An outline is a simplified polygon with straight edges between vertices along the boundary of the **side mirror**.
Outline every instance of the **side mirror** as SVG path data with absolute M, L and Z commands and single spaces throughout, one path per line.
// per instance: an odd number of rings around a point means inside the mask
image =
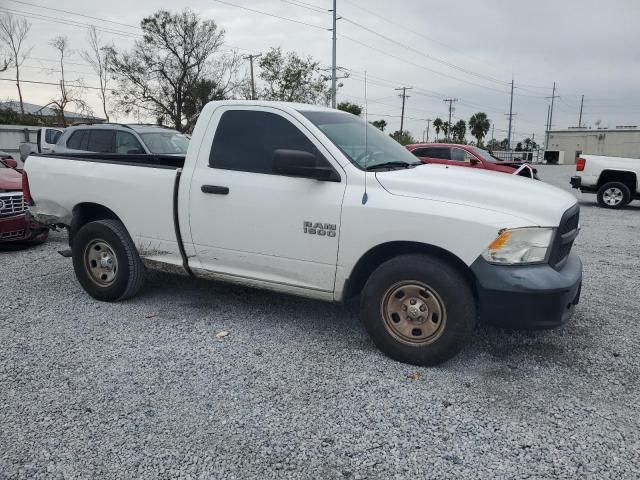
M 138 148 L 133 148 L 135 149 L 129 149 L 127 152 L 127 154 L 144 154 L 145 152 Z
M 273 172 L 278 174 L 306 178 L 315 179 L 321 181 L 325 181 L 340 182 L 340 177 L 330 165 L 319 165 L 318 158 L 313 154 L 308 152 L 297 150 L 279 149 L 274 151 L 273 164 L 272 168 Z
M 11 168 L 13 169 L 17 168 L 18 164 L 16 160 L 12 158 L 8 158 L 1 161 L 9 168 Z
M 472 158 L 474 157 L 470 158 L 470 161 L 471 165 L 476 165 L 480 164 L 480 161 L 476 158 Z

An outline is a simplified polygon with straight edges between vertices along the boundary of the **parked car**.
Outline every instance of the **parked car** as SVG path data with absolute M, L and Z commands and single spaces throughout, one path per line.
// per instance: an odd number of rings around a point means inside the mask
M 150 154 L 173 155 L 185 155 L 189 142 L 189 138 L 176 130 L 166 127 L 153 125 L 125 124 L 93 124 L 75 126 L 67 128 L 54 147 L 52 152 L 58 154 L 92 152 L 98 153 L 121 154 Z
M 603 208 L 616 209 L 622 208 L 635 199 L 640 199 L 640 159 L 608 156 L 583 155 L 575 161 L 577 174 L 569 180 L 572 187 L 578 189 L 583 193 L 592 193 L 597 195 L 598 204 Z
M 516 173 L 523 176 L 538 178 L 536 169 L 523 162 L 513 161 L 504 161 L 492 156 L 491 153 L 478 147 L 458 144 L 434 143 L 423 143 L 407 145 L 406 148 L 424 163 L 444 164 L 497 171 L 511 174 Z M 523 165 L 528 167 L 522 168 Z
M 574 195 L 542 182 L 473 169 L 424 165 L 387 135 L 352 114 L 310 105 L 252 101 L 224 101 L 208 103 L 199 117 L 187 157 L 89 154 L 70 156 L 31 156 L 27 163 L 27 196 L 36 219 L 68 227 L 75 273 L 84 290 L 98 300 L 115 301 L 136 295 L 144 281 L 144 266 L 197 277 L 220 280 L 334 302 L 360 295 L 362 321 L 378 347 L 397 360 L 424 365 L 439 363 L 457 354 L 471 334 L 477 319 L 513 328 L 550 328 L 569 320 L 579 299 L 583 264 L 570 250 L 578 231 L 579 206 Z
M 0 152 L 0 244 L 15 243 L 28 243 L 35 244 L 44 242 L 47 238 L 49 229 L 46 225 L 37 223 L 28 217 L 27 206 L 23 199 L 22 184 L 22 173 L 16 170 L 17 161 L 7 154 Z
M 51 127 L 42 127 L 38 129 L 36 143 L 24 142 L 19 144 L 19 152 L 20 159 L 23 163 L 31 153 L 50 153 L 53 151 L 53 147 L 61 136 L 65 128 Z

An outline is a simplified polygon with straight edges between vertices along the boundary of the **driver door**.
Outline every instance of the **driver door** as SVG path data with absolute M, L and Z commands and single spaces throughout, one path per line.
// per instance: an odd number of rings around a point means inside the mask
M 336 271 L 342 200 L 346 184 L 343 171 L 318 140 L 314 137 L 292 116 L 275 108 L 265 107 L 220 107 L 214 114 L 200 150 L 198 161 L 191 182 L 190 207 L 190 229 L 198 261 L 205 270 L 247 279 L 326 292 L 333 292 Z M 338 174 L 339 181 L 326 181 L 275 174 L 273 170 L 274 151 L 282 149 L 303 151 L 314 155 Z

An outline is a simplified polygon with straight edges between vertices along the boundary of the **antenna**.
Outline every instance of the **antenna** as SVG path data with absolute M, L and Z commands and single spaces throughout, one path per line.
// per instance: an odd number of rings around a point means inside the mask
M 367 73 L 368 72 L 364 71 L 364 101 L 365 99 L 364 111 L 365 115 L 364 134 L 365 149 L 364 164 L 365 175 L 364 180 L 364 191 L 362 199 L 362 204 L 364 205 L 368 202 L 367 185 L 367 171 L 368 149 L 367 131 L 368 129 L 368 114 L 367 91 Z

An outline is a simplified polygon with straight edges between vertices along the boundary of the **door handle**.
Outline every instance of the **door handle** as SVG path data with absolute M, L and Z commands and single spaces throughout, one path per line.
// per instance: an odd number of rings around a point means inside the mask
M 214 194 L 222 195 L 226 195 L 230 192 L 228 187 L 213 185 L 202 185 L 201 190 L 203 193 Z

